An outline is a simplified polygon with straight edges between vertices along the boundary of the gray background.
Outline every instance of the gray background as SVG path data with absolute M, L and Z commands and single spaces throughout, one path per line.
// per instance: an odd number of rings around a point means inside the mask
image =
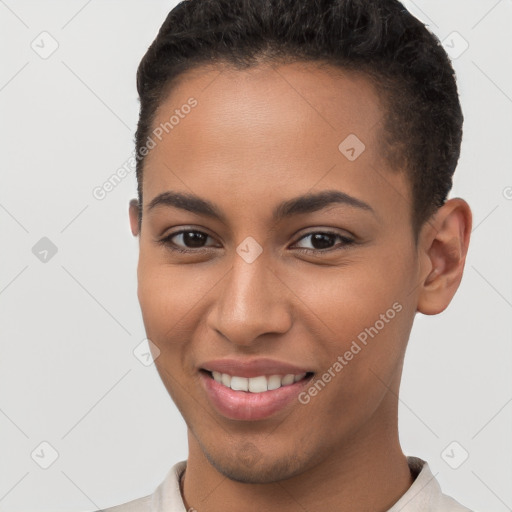
M 0 199 L 1 253 L 0 278 L 0 511 L 82 511 L 115 505 L 151 493 L 174 463 L 187 457 L 185 424 L 160 381 L 153 364 L 146 367 L 133 353 L 143 354 L 145 335 L 136 295 L 137 242 L 130 234 L 126 207 L 137 189 L 133 172 L 102 200 L 95 199 L 91 191 L 109 178 L 131 155 L 138 112 L 135 78 L 136 67 L 175 2 L 120 0 L 0 1 L 0 132 L 2 151 Z M 466 122 L 463 149 L 451 197 L 460 196 L 470 202 L 474 215 L 474 228 L 463 281 L 448 310 L 435 317 L 417 316 L 406 360 L 400 401 L 400 436 L 405 453 L 426 458 L 445 491 L 475 510 L 500 512 L 512 509 L 512 382 L 512 269 L 512 177 L 509 166 L 512 135 L 512 76 L 510 65 L 512 2 L 508 0 L 413 1 L 403 3 L 452 49 Z M 53 449 L 59 456 L 46 470 L 40 466 L 50 463 Z M 40 55 L 55 44 L 59 45 L 52 55 Z M 58 248 L 53 254 L 44 236 Z

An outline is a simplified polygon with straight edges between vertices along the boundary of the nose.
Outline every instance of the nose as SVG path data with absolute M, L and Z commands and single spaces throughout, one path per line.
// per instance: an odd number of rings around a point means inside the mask
M 264 334 L 283 334 L 291 328 L 292 322 L 291 304 L 289 300 L 289 290 L 278 277 L 273 269 L 269 267 L 267 259 L 262 254 L 250 264 L 237 254 L 233 258 L 233 266 L 219 284 L 216 296 L 208 316 L 208 326 L 222 335 L 232 343 L 241 346 L 251 346 L 258 337 Z

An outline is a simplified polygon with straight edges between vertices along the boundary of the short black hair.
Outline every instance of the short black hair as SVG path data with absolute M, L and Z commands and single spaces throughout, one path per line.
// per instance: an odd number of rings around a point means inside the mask
M 412 192 L 411 221 L 416 243 L 420 228 L 445 201 L 452 186 L 452 178 L 460 153 L 463 118 L 453 67 L 437 36 L 432 33 L 397 0 L 184 0 L 171 10 L 137 68 L 137 87 L 140 104 L 139 118 L 135 139 L 137 154 L 136 174 L 138 183 L 139 225 L 142 218 L 142 180 L 144 159 L 139 151 L 146 145 L 159 106 L 166 98 L 176 78 L 188 70 L 207 64 L 225 63 L 241 70 L 264 62 L 273 63 L 299 61 L 331 64 L 345 70 L 361 73 L 374 83 L 385 112 L 381 130 L 383 156 L 393 170 L 402 169 L 408 176 Z

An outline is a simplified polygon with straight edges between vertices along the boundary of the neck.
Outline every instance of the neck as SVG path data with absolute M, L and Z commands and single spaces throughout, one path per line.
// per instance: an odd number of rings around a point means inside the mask
M 372 510 L 376 512 L 386 512 L 409 488 L 414 482 L 406 458 L 399 445 L 396 415 L 385 418 L 375 418 L 339 446 L 332 449 L 329 456 L 293 477 L 283 480 L 262 484 L 243 483 L 229 479 L 218 471 L 208 460 L 193 434 L 188 430 L 189 452 L 186 473 L 183 480 L 182 495 L 187 510 L 194 509 L 204 512 L 245 510 L 249 512 L 263 510 L 285 512 L 296 511 L 298 506 L 306 510 L 321 510 L 326 512 L 362 510 Z M 375 420 L 379 426 L 377 430 L 373 428 Z

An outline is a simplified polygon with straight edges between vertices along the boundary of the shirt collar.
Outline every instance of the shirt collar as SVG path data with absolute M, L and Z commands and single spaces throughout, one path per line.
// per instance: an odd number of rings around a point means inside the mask
M 407 460 L 412 474 L 415 479 L 412 485 L 406 492 L 387 512 L 427 512 L 435 510 L 469 510 L 464 508 L 437 508 L 437 504 L 444 498 L 439 484 L 432 472 L 427 462 L 417 457 L 408 456 Z M 151 512 L 171 511 L 176 512 L 186 512 L 186 508 L 181 495 L 179 482 L 188 462 L 184 460 L 176 463 L 169 471 L 165 479 L 158 487 L 152 495 Z

